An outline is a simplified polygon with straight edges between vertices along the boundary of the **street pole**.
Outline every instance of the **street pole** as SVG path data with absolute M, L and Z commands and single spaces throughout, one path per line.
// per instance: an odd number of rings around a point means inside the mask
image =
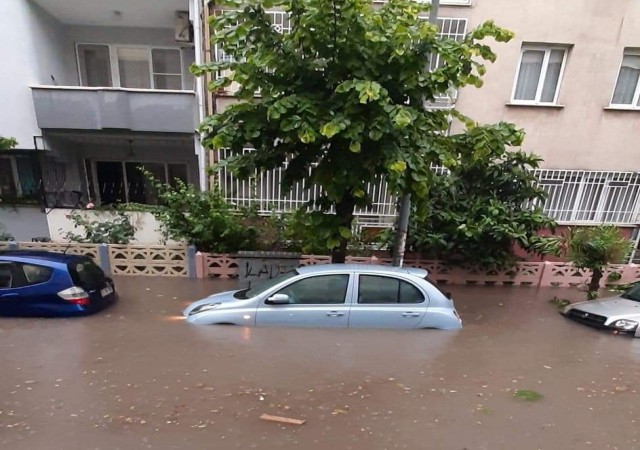
M 402 197 L 399 207 L 399 216 L 396 234 L 395 238 L 392 265 L 398 267 L 402 267 L 404 259 L 411 205 L 411 197 L 410 193 L 405 193 Z M 437 26 L 437 20 L 440 0 L 431 0 L 431 7 L 429 13 L 429 22 Z M 406 177 L 408 183 L 409 181 L 408 171 Z

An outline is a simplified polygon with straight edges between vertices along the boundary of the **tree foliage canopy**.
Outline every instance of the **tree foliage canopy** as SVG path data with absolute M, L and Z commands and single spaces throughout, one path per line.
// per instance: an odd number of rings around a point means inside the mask
M 547 217 L 539 208 L 546 197 L 545 193 L 537 184 L 533 169 L 537 168 L 541 160 L 537 156 L 510 148 L 521 144 L 523 132 L 510 124 L 500 123 L 495 125 L 471 129 L 467 133 L 451 136 L 456 163 L 449 167 L 449 174 L 435 177 L 427 196 L 414 205 L 415 209 L 410 227 L 408 246 L 410 250 L 421 253 L 429 257 L 456 263 L 477 265 L 487 267 L 501 267 L 510 265 L 515 262 L 514 248 L 515 244 L 530 252 L 536 252 L 543 249 L 546 239 L 538 235 L 538 230 L 555 228 L 555 222 Z
M 195 74 L 222 73 L 208 87 L 215 91 L 237 83 L 241 86 L 235 95 L 242 101 L 207 119 L 200 125 L 204 144 L 213 148 L 227 148 L 237 156 L 226 162 L 241 177 L 248 177 L 257 171 L 286 166 L 284 184 L 286 188 L 301 180 L 320 185 L 325 193 L 315 202 L 324 212 L 334 208 L 335 218 L 326 217 L 326 228 L 333 230 L 326 246 L 345 248 L 355 206 L 368 206 L 367 184 L 385 177 L 396 193 L 406 192 L 418 197 L 426 196 L 432 175 L 431 164 L 451 163 L 454 157 L 451 140 L 446 136 L 452 112 L 427 108 L 427 104 L 440 96 L 467 85 L 481 86 L 486 61 L 494 61 L 496 56 L 482 40 L 488 37 L 500 42 L 509 41 L 513 34 L 490 21 L 482 24 L 458 41 L 439 36 L 437 27 L 426 20 L 427 4 L 408 0 L 392 0 L 376 8 L 369 0 L 228 0 L 221 3 L 223 10 L 211 20 L 212 42 L 223 50 L 229 58 L 192 68 Z M 282 34 L 275 30 L 266 9 L 282 9 L 290 17 L 291 33 Z M 248 146 L 257 151 L 243 153 Z M 429 66 L 436 56 L 440 62 Z

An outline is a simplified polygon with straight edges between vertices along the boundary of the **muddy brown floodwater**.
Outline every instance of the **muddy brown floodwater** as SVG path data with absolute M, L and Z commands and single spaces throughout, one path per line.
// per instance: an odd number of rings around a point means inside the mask
M 0 319 L 0 449 L 249 449 L 455 449 L 640 449 L 640 340 L 615 336 L 564 320 L 546 300 L 557 294 L 579 299 L 580 293 L 555 289 L 477 287 L 452 289 L 466 328 L 458 332 L 294 329 L 253 329 L 238 327 L 200 327 L 187 324 L 175 317 L 187 303 L 208 293 L 234 287 L 233 282 L 121 277 L 115 281 L 122 297 L 117 305 L 94 316 L 77 319 Z M 264 413 L 307 420 L 305 426 L 282 425 L 258 419 Z M 536 402 L 519 401 L 512 396 L 516 389 L 536 391 L 544 397 Z

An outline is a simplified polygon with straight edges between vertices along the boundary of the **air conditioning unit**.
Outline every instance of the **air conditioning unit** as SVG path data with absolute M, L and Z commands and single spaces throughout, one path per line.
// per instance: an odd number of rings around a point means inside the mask
M 193 28 L 191 22 L 189 18 L 189 13 L 185 11 L 177 11 L 174 26 L 174 37 L 176 42 L 180 42 L 189 43 L 193 42 Z

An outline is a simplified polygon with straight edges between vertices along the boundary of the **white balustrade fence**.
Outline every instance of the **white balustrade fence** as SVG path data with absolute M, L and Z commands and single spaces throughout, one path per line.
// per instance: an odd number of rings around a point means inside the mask
M 640 174 L 633 172 L 614 172 L 539 169 L 534 171 L 540 185 L 549 196 L 542 206 L 544 212 L 561 224 L 593 224 L 608 223 L 620 225 L 631 225 L 640 223 Z M 307 204 L 321 194 L 321 188 L 303 181 L 297 183 L 288 191 L 283 191 L 282 184 L 286 162 L 284 168 L 257 173 L 250 180 L 239 180 L 224 166 L 214 176 L 214 180 L 227 200 L 239 206 L 256 206 L 261 214 L 290 211 Z M 356 215 L 361 226 L 391 226 L 396 215 L 396 199 L 383 179 L 367 185 L 372 207 L 356 209 Z M 216 162 L 232 156 L 225 149 L 213 153 Z M 439 174 L 446 174 L 447 170 L 441 167 L 433 167 L 434 171 Z

